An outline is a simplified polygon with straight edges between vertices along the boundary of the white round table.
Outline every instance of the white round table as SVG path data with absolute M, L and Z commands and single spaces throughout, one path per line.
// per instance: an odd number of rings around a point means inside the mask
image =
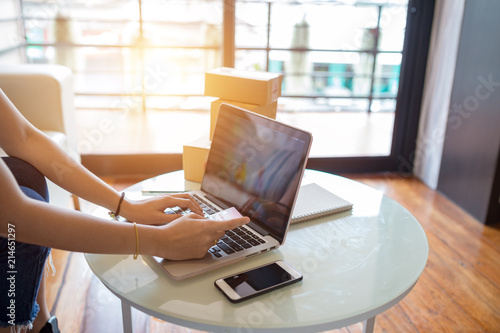
M 160 319 L 183 326 L 213 332 L 315 332 L 339 328 L 363 321 L 367 332 L 373 332 L 375 316 L 396 304 L 412 290 L 424 268 L 428 257 L 428 244 L 426 236 L 418 221 L 402 206 L 378 191 L 354 181 L 318 171 L 306 170 L 302 184 L 314 182 L 353 203 L 354 207 L 352 211 L 297 224 L 291 226 L 284 245 L 274 251 L 250 258 L 242 262 L 182 281 L 176 281 L 169 278 L 151 258 L 145 257 L 133 261 L 132 256 L 85 254 L 90 267 L 108 289 L 122 300 L 124 332 L 132 332 L 131 317 L 131 306 Z M 232 304 L 214 287 L 213 282 L 218 278 L 279 259 L 284 260 L 304 275 L 303 281 L 238 304 Z M 190 190 L 199 188 L 199 184 L 184 180 L 182 170 L 146 180 L 131 187 L 126 191 L 139 191 L 143 189 L 180 190 Z M 93 214 L 104 217 L 108 214 L 104 209 L 97 209 Z

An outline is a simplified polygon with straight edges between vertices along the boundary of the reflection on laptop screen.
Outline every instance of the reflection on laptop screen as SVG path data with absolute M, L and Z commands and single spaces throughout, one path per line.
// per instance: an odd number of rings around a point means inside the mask
M 228 106 L 223 105 L 220 110 L 202 185 L 202 190 L 227 205 L 236 207 L 242 214 L 250 217 L 256 224 L 267 225 L 267 229 L 271 228 L 271 234 L 281 241 L 284 236 L 296 194 L 298 190 L 303 166 L 306 161 L 310 142 L 310 134 L 263 117 Z

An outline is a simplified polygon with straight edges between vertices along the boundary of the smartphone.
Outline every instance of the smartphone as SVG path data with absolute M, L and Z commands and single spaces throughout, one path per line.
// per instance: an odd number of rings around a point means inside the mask
M 270 263 L 245 271 L 238 273 L 234 275 L 218 279 L 214 283 L 217 288 L 232 302 L 236 303 L 265 293 L 275 289 L 283 287 L 302 280 L 303 276 L 285 262 L 281 260 Z

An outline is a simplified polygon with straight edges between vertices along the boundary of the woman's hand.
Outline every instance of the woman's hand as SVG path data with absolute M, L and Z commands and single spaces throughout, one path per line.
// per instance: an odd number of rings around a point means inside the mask
M 164 240 L 155 251 L 161 257 L 172 260 L 181 260 L 197 258 L 201 258 L 205 256 L 207 252 L 220 238 L 224 236 L 226 230 L 230 230 L 249 222 L 249 217 L 243 217 L 222 221 L 218 221 L 208 220 L 196 214 L 191 213 L 177 219 L 166 225 L 160 227 L 159 237 L 164 237 Z
M 134 221 L 138 223 L 152 225 L 160 225 L 168 223 L 183 216 L 179 214 L 166 214 L 164 209 L 175 207 L 179 207 L 183 209 L 189 209 L 194 213 L 203 218 L 203 211 L 193 198 L 193 197 L 186 193 L 179 193 L 170 195 L 153 197 L 144 200 L 134 201 L 126 199 L 123 202 L 120 215 L 121 215 L 131 221 Z

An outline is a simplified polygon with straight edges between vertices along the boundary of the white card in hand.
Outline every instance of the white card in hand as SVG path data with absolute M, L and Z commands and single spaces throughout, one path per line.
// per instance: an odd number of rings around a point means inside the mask
M 212 215 L 207 216 L 208 219 L 217 221 L 228 220 L 240 217 L 242 217 L 242 215 L 233 207 L 224 210 Z

